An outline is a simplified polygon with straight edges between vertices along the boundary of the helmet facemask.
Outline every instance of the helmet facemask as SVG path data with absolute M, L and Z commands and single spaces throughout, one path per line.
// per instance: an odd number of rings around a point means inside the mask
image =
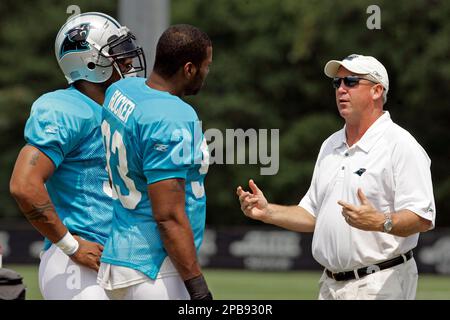
M 143 48 L 135 44 L 136 37 L 126 28 L 124 28 L 125 34 L 120 36 L 114 35 L 110 36 L 106 44 L 99 49 L 99 61 L 101 57 L 106 58 L 100 60 L 112 62 L 106 65 L 97 63 L 96 66 L 101 67 L 109 67 L 113 66 L 122 78 L 132 76 L 136 76 L 141 70 L 146 77 L 146 61 Z M 124 71 L 120 68 L 119 64 L 123 65 L 123 61 L 128 58 L 132 58 L 132 63 L 128 65 L 126 70 Z

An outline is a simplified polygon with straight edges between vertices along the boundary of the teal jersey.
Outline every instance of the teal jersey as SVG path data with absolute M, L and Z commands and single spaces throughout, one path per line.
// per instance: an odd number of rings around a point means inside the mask
M 35 101 L 25 127 L 25 139 L 27 143 L 37 148 L 47 156 L 55 164 L 55 171 L 45 184 L 50 197 L 58 215 L 70 232 L 79 235 L 87 240 L 104 244 L 110 231 L 112 216 L 112 192 L 109 184 L 104 150 L 101 133 L 101 106 L 71 86 L 67 89 L 59 90 L 45 94 Z M 51 244 L 46 238 L 45 249 Z
M 208 169 L 208 155 L 207 147 L 196 112 L 191 106 L 167 92 L 158 91 L 148 87 L 143 78 L 128 78 L 116 82 L 108 88 L 103 108 L 102 127 L 107 160 L 114 193 L 112 230 L 104 249 L 101 261 L 112 264 L 136 269 L 155 280 L 163 261 L 167 255 L 153 214 L 152 207 L 147 191 L 147 186 L 162 180 L 177 178 L 185 179 L 185 210 L 193 231 L 195 245 L 198 251 L 202 241 L 205 226 L 206 200 L 204 188 L 204 178 Z

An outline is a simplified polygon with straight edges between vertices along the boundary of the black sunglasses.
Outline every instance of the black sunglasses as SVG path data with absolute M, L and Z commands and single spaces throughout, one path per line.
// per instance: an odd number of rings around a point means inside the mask
M 332 81 L 332 84 L 335 89 L 338 89 L 340 86 L 343 79 L 343 81 L 345 86 L 348 87 L 355 87 L 358 83 L 359 85 L 360 80 L 367 80 L 374 83 L 378 83 L 374 81 L 369 79 L 356 76 L 347 76 L 345 77 L 340 78 L 338 77 L 334 77 Z

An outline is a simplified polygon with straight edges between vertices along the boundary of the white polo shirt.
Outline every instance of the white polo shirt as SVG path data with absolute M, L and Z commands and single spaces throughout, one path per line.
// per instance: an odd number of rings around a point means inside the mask
M 435 209 L 430 168 L 431 161 L 425 151 L 413 137 L 404 129 L 392 122 L 389 112 L 385 111 L 383 115 L 369 128 L 361 139 L 350 148 L 346 143 L 345 127 L 332 135 L 323 143 L 316 163 L 310 188 L 299 204 L 316 218 L 312 247 L 313 256 L 321 265 L 334 272 L 346 271 L 383 261 L 405 253 L 417 245 L 419 233 L 406 237 L 400 237 L 380 232 L 365 231 L 349 226 L 342 215 L 342 208 L 336 201 L 341 200 L 360 206 L 356 190 L 360 187 L 368 199 L 380 212 L 387 213 L 407 209 L 432 222 L 434 229 Z

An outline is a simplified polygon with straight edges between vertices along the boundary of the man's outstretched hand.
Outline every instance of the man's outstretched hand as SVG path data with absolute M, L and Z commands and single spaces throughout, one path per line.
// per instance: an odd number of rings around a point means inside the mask
M 257 186 L 253 180 L 249 180 L 249 186 L 252 192 L 244 191 L 241 186 L 238 187 L 236 193 L 239 198 L 241 209 L 245 215 L 253 219 L 258 220 L 264 221 L 269 215 L 268 202 L 263 193 Z

